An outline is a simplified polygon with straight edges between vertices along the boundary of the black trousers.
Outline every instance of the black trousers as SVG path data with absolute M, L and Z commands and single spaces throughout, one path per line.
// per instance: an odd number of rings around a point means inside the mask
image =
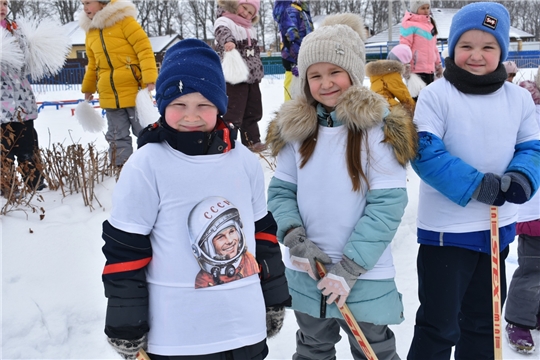
M 491 259 L 491 255 L 457 247 L 444 247 L 420 245 L 417 261 L 417 267 L 419 283 L 418 290 L 420 305 L 416 315 L 416 323 L 414 329 L 414 335 L 407 359 L 412 360 L 449 360 L 451 355 L 451 348 L 455 346 L 455 359 L 464 360 L 494 359 Z M 505 260 L 509 251 L 508 247 L 500 253 L 500 274 L 501 308 L 506 297 L 506 285 Z
M 217 353 L 201 355 L 179 356 L 164 356 L 148 353 L 148 356 L 153 360 L 260 360 L 265 359 L 268 354 L 268 348 L 266 342 L 266 338 L 264 340 L 258 343 L 240 348 Z
M 232 123 L 240 129 L 239 133 L 243 144 L 247 146 L 260 142 L 260 133 L 258 123 L 261 119 L 263 115 L 262 101 L 259 83 L 250 84 L 246 83 L 241 83 L 234 85 L 227 83 L 227 94 L 229 99 L 227 112 L 223 117 L 226 122 Z
M 38 164 L 41 165 L 41 160 L 37 157 L 38 143 L 38 138 L 34 126 L 34 120 L 28 120 L 23 122 L 13 122 L 1 124 L 1 138 L 2 150 L 1 154 L 2 160 L 6 158 L 13 161 L 17 160 L 23 171 L 23 179 L 30 187 L 35 188 L 39 183 L 43 181 L 42 177 Z M 10 171 L 8 168 L 4 171 Z

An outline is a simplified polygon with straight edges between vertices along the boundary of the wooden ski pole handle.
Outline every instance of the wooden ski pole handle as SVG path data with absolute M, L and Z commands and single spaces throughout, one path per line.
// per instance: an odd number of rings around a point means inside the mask
M 344 304 L 342 308 L 338 308 L 349 328 L 353 334 L 364 354 L 368 360 L 378 360 L 374 352 L 354 317 L 347 304 Z M 327 274 L 324 264 L 316 260 L 316 265 L 319 276 L 322 278 Z
M 136 359 L 139 360 L 151 360 L 150 358 L 147 354 L 144 349 L 140 349 L 138 353 L 137 354 Z

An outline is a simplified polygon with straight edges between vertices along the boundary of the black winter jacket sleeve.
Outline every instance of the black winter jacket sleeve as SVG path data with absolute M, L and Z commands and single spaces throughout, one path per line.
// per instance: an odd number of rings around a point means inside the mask
M 102 237 L 105 242 L 102 250 L 106 258 L 106 264 L 103 271 L 102 278 L 105 290 L 105 295 L 108 299 L 107 311 L 105 323 L 105 332 L 108 337 L 128 340 L 139 339 L 149 331 L 148 318 L 148 293 L 145 269 L 152 257 L 152 251 L 149 236 L 125 232 L 114 227 L 106 220 L 103 224 L 103 232 Z
M 271 213 L 269 211 L 266 216 L 255 223 L 256 255 L 256 259 L 261 269 L 260 274 L 262 289 L 266 307 L 277 306 L 291 306 L 291 297 L 289 293 L 287 281 L 285 275 L 285 267 L 282 258 L 281 249 L 276 237 L 277 225 Z

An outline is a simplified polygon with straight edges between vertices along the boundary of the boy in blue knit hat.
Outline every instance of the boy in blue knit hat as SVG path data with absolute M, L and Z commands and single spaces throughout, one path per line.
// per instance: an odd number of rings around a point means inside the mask
M 222 116 L 227 110 L 226 86 L 219 57 L 204 41 L 186 38 L 167 50 L 156 85 L 156 98 L 161 118 L 142 132 L 138 140 L 139 148 L 125 164 L 113 194 L 113 206 L 109 219 L 103 223 L 104 253 L 107 261 L 102 275 L 108 304 L 105 331 L 112 346 L 124 359 L 135 359 L 140 349 L 146 349 L 151 359 L 189 358 L 194 359 L 263 359 L 268 352 L 266 338 L 277 333 L 282 326 L 285 306 L 291 305 L 279 246 L 276 239 L 276 223 L 266 207 L 264 177 L 259 161 L 244 145 L 235 141 L 236 135 L 233 128 L 224 123 Z
M 479 2 L 464 6 L 453 18 L 448 41 L 449 56 L 445 60 L 446 67 L 443 78 L 423 89 L 419 96 L 414 118 L 419 134 L 419 147 L 417 158 L 410 163 L 421 179 L 417 220 L 419 249 L 417 261 L 420 306 L 417 312 L 413 339 L 407 359 L 449 359 L 454 346 L 456 359 L 494 359 L 494 348 L 490 240 L 490 206 L 498 207 L 499 220 L 500 284 L 502 303 L 506 296 L 505 260 L 509 251 L 508 246 L 514 239 L 518 205 L 528 201 L 537 190 L 540 182 L 540 130 L 535 118 L 535 107 L 528 92 L 506 81 L 507 76 L 503 62 L 508 55 L 510 18 L 507 10 L 501 4 L 490 2 Z

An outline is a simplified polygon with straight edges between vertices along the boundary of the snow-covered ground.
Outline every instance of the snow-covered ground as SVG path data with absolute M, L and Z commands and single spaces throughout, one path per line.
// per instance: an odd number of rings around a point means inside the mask
M 1 325 L 2 341 L 0 359 L 116 359 L 120 358 L 107 343 L 103 330 L 106 305 L 101 278 L 104 261 L 102 252 L 101 225 L 108 216 L 111 206 L 111 193 L 115 186 L 115 179 L 109 179 L 95 187 L 95 194 L 101 205 L 94 203 L 94 211 L 85 206 L 81 195 L 76 194 L 63 198 L 62 194 L 48 189 L 42 192 L 44 201 L 40 204 L 46 212 L 42 221 L 37 213 L 17 211 L 1 217 L 2 301 L 2 314 Z M 405 305 L 405 322 L 392 328 L 396 335 L 399 357 L 405 358 L 412 338 L 415 314 L 418 306 L 416 267 L 416 215 L 419 179 L 413 171 L 409 170 L 409 203 L 392 247 L 397 273 L 396 280 Z M 59 142 L 65 145 L 94 143 L 104 149 L 108 147 L 102 134 L 85 133 L 71 112 L 69 105 L 57 110 L 51 106 L 42 110 L 36 124 L 41 147 L 47 147 Z M 288 311 L 283 329 L 275 338 L 269 340 L 270 353 L 268 358 L 273 360 L 290 359 L 295 349 L 295 333 L 297 328 L 293 313 Z M 268 121 L 281 104 L 283 96 L 283 80 L 266 77 L 261 84 L 265 115 L 259 125 L 264 135 Z M 36 94 L 39 101 L 74 99 L 83 97 L 78 91 L 56 91 Z M 504 359 L 539 359 L 539 350 L 529 356 L 518 354 L 509 349 L 504 339 L 503 351 Z M 509 282 L 517 264 L 516 244 L 512 244 L 507 263 L 507 278 Z M 345 336 L 337 345 L 337 359 L 351 359 L 349 345 Z M 531 79 L 536 69 L 520 71 L 516 80 Z M 266 160 L 260 159 L 268 182 L 272 175 L 272 170 Z M 540 346 L 540 332 L 533 331 L 535 343 Z

